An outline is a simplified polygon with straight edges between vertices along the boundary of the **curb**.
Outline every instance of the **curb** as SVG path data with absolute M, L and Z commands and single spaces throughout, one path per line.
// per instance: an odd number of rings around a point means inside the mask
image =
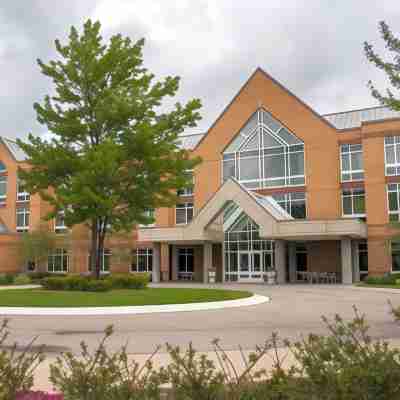
M 258 305 L 263 303 L 270 302 L 270 298 L 265 296 L 255 294 L 247 298 L 233 300 L 196 303 L 157 305 L 139 306 L 103 307 L 70 307 L 62 308 L 40 307 L 0 307 L 0 316 L 9 315 L 19 315 L 66 316 L 113 315 L 128 315 L 141 314 L 164 313 L 217 310 L 229 308 L 233 308 Z

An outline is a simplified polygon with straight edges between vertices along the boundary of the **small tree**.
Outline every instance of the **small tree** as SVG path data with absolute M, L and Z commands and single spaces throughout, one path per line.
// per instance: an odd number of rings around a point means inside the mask
M 49 252 L 55 247 L 56 239 L 54 234 L 41 226 L 38 229 L 23 233 L 20 240 L 19 245 L 19 251 L 22 263 L 26 266 L 29 262 L 33 262 L 36 265 L 43 262 L 47 259 Z
M 190 184 L 185 171 L 194 167 L 200 160 L 190 158 L 189 153 L 179 147 L 179 136 L 186 127 L 193 127 L 199 119 L 200 100 L 194 99 L 183 106 L 177 102 L 168 113 L 161 108 L 164 98 L 175 96 L 179 86 L 179 77 L 168 77 L 162 81 L 154 82 L 154 76 L 144 68 L 142 51 L 145 40 L 135 42 L 116 34 L 105 44 L 100 34 L 100 23 L 87 20 L 81 34 L 72 26 L 67 44 L 63 45 L 56 39 L 55 44 L 59 59 L 45 63 L 38 59 L 42 73 L 52 79 L 55 86 L 55 96 L 46 96 L 43 104 L 34 103 L 38 120 L 54 135 L 50 142 L 29 134 L 29 143 L 17 142 L 28 156 L 31 169 L 19 172 L 30 193 L 37 193 L 54 207 L 47 217 L 54 217 L 59 210 L 64 210 L 66 226 L 85 223 L 91 231 L 91 268 L 98 278 L 100 274 L 100 261 L 106 235 L 111 231 L 129 231 L 137 224 L 148 224 L 152 222 L 145 214 L 146 209 L 170 206 L 176 202 L 176 191 Z
M 385 46 L 393 55 L 393 61 L 386 61 L 379 55 L 375 52 L 373 46 L 367 42 L 364 43 L 364 51 L 367 59 L 377 67 L 385 72 L 392 86 L 399 91 L 400 87 L 400 39 L 395 37 L 387 24 L 383 20 L 379 24 L 379 29 L 382 37 L 385 42 Z M 378 100 L 381 104 L 386 106 L 395 111 L 400 111 L 400 99 L 395 96 L 390 88 L 386 88 L 386 94 L 382 94 L 373 84 L 370 80 L 368 84 L 371 90 L 372 96 Z

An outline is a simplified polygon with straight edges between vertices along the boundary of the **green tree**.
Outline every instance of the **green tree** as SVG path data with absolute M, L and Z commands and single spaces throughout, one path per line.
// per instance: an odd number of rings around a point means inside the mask
M 191 100 L 184 105 L 178 103 L 168 108 L 165 103 L 165 98 L 175 96 L 179 87 L 180 77 L 169 77 L 159 81 L 143 66 L 143 39 L 135 42 L 118 34 L 105 43 L 100 34 L 101 24 L 87 20 L 81 33 L 73 26 L 70 31 L 68 43 L 64 45 L 56 39 L 55 44 L 59 57 L 48 63 L 38 60 L 42 73 L 53 80 L 55 87 L 55 95 L 45 97 L 43 104 L 34 103 L 38 119 L 53 135 L 50 142 L 30 134 L 28 143 L 17 141 L 28 156 L 31 170 L 19 172 L 30 193 L 37 193 L 53 206 L 53 211 L 46 216 L 51 219 L 60 210 L 64 210 L 66 225 L 86 224 L 91 231 L 91 267 L 98 278 L 100 273 L 100 260 L 106 236 L 110 231 L 129 231 L 137 224 L 147 224 L 153 221 L 144 214 L 147 209 L 170 206 L 176 202 L 176 191 L 190 184 L 185 171 L 194 167 L 200 160 L 191 158 L 188 152 L 179 147 L 179 135 L 188 127 L 194 127 L 200 118 L 199 111 L 201 105 L 198 99 Z
M 364 51 L 368 60 L 378 68 L 384 71 L 391 85 L 398 90 L 400 89 L 400 39 L 396 38 L 387 24 L 383 20 L 379 24 L 379 30 L 385 43 L 385 46 L 393 56 L 391 61 L 386 61 L 377 53 L 375 51 L 373 46 L 367 42 L 364 43 Z M 382 93 L 373 85 L 372 81 L 369 81 L 368 85 L 371 90 L 372 96 L 378 100 L 381 104 L 386 106 L 395 111 L 400 111 L 400 98 L 397 99 L 391 88 L 386 88 L 386 93 Z

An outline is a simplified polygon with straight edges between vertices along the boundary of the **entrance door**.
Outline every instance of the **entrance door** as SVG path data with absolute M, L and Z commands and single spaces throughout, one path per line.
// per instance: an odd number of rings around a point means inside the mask
M 244 282 L 255 282 L 262 281 L 263 277 L 262 252 L 253 252 L 243 251 L 238 253 L 239 277 L 239 281 Z

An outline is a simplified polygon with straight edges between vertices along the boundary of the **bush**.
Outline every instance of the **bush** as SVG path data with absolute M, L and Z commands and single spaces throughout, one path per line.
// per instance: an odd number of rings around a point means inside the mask
M 66 290 L 66 284 L 65 279 L 67 278 L 59 277 L 50 277 L 42 279 L 41 283 L 44 288 L 50 290 Z
M 368 276 L 365 278 L 364 283 L 374 285 L 396 285 L 396 281 L 400 279 L 400 274 L 398 273 L 394 273 L 396 274 L 392 274 L 383 276 Z
M 86 290 L 92 292 L 103 292 L 108 291 L 112 289 L 112 283 L 108 280 L 88 280 Z
M 14 283 L 15 275 L 11 274 L 0 274 L 0 285 L 12 285 Z
M 113 288 L 118 289 L 145 289 L 148 285 L 150 278 L 149 274 L 145 273 L 137 273 L 133 274 L 115 274 L 108 276 L 107 280 L 111 281 Z
M 48 277 L 52 276 L 50 273 L 46 272 L 29 272 L 27 275 L 30 277 L 32 282 L 35 283 L 41 283 L 41 280 Z M 58 274 L 57 276 L 59 276 Z
M 33 347 L 35 339 L 30 342 L 22 352 L 17 350 L 17 343 L 7 347 L 6 342 L 9 335 L 8 326 L 8 321 L 4 320 L 0 327 L 0 351 L 0 399 L 16 399 L 16 393 L 25 392 L 31 389 L 33 385 L 33 380 L 34 372 L 38 365 L 44 360 L 43 347 L 37 350 Z
M 20 274 L 15 277 L 14 282 L 15 285 L 26 285 L 31 284 L 31 279 L 28 275 L 24 274 Z

